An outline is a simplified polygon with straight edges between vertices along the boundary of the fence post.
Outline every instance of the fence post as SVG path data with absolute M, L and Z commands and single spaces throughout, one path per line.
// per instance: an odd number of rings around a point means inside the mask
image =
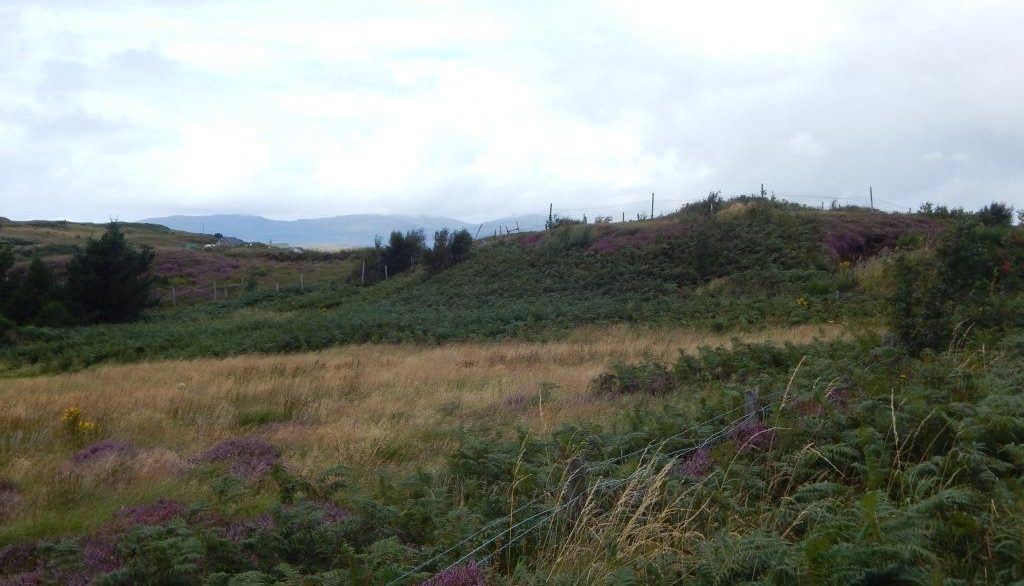
M 304 292 L 304 273 L 300 271 L 300 291 Z
M 213 298 L 216 302 L 217 298 L 217 291 L 216 282 L 214 279 L 213 284 Z
M 175 288 L 172 284 L 172 307 L 176 309 L 176 295 Z
M 745 393 L 745 416 L 749 422 L 752 418 L 758 422 L 762 422 L 763 415 L 758 396 L 758 392 L 756 388 L 752 389 L 748 389 Z
M 361 286 L 365 285 L 365 261 L 362 262 L 361 277 Z
M 565 498 L 567 503 L 571 503 L 568 507 L 570 518 L 576 521 L 582 512 L 586 500 L 585 496 L 586 492 L 588 472 L 584 460 L 580 457 L 573 457 L 567 462 L 566 473 Z

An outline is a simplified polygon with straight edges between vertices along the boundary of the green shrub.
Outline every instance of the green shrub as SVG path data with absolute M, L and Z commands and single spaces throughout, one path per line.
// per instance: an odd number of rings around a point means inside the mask
M 671 375 L 667 367 L 647 354 L 637 363 L 626 363 L 618 362 L 612 365 L 609 372 L 599 375 L 592 383 L 592 389 L 602 393 L 624 394 L 643 393 L 653 395 L 662 395 L 671 391 L 675 386 Z

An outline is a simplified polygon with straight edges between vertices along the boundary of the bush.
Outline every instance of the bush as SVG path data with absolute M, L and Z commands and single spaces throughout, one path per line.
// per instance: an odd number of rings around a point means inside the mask
M 432 248 L 423 252 L 425 264 L 429 271 L 434 272 L 447 268 L 455 264 L 462 262 L 468 258 L 473 242 L 471 234 L 465 229 L 459 230 L 453 233 L 445 229 L 434 233 L 434 243 Z
M 598 376 L 592 383 L 592 387 L 598 392 L 618 394 L 631 394 L 640 392 L 652 395 L 664 395 L 673 389 L 674 383 L 671 375 L 667 367 L 649 355 L 644 357 L 636 364 L 622 363 L 616 363 L 611 366 L 610 372 Z

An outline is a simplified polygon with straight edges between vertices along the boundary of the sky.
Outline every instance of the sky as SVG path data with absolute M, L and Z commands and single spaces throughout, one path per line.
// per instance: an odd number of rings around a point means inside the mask
M 412 2 L 112 0 L 0 0 L 0 215 L 14 219 L 129 220 L 172 214 L 243 213 L 285 219 L 368 213 L 444 215 L 472 221 L 518 214 L 557 212 L 619 215 L 654 196 L 660 213 L 718 190 L 727 195 L 766 191 L 814 205 L 834 196 L 865 204 L 870 186 L 879 208 L 915 208 L 924 201 L 975 208 L 996 200 L 1024 207 L 1024 4 L 1018 0 L 836 1 L 784 0 L 513 2 L 438 0 Z

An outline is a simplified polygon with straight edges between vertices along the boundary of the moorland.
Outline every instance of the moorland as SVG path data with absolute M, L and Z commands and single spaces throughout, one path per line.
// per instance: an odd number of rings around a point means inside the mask
M 623 223 L 553 220 L 545 231 L 486 238 L 442 259 L 445 236 L 400 262 L 412 234 L 399 234 L 373 248 L 327 253 L 253 246 L 217 247 L 213 238 L 149 225 L 121 226 L 128 243 L 153 247 L 152 304 L 132 321 L 47 323 L 48 316 L 5 323 L 0 344 L 0 583 L 205 584 L 1004 584 L 1024 579 L 1024 395 L 1024 236 L 1010 209 L 997 203 L 975 212 L 924 207 L 916 214 L 889 214 L 861 208 L 818 210 L 758 196 L 727 201 L 711 196 L 664 217 Z M 17 276 L 35 259 L 51 267 L 59 284 L 63 264 L 104 232 L 103 225 L 4 222 L 0 240 L 12 245 Z

